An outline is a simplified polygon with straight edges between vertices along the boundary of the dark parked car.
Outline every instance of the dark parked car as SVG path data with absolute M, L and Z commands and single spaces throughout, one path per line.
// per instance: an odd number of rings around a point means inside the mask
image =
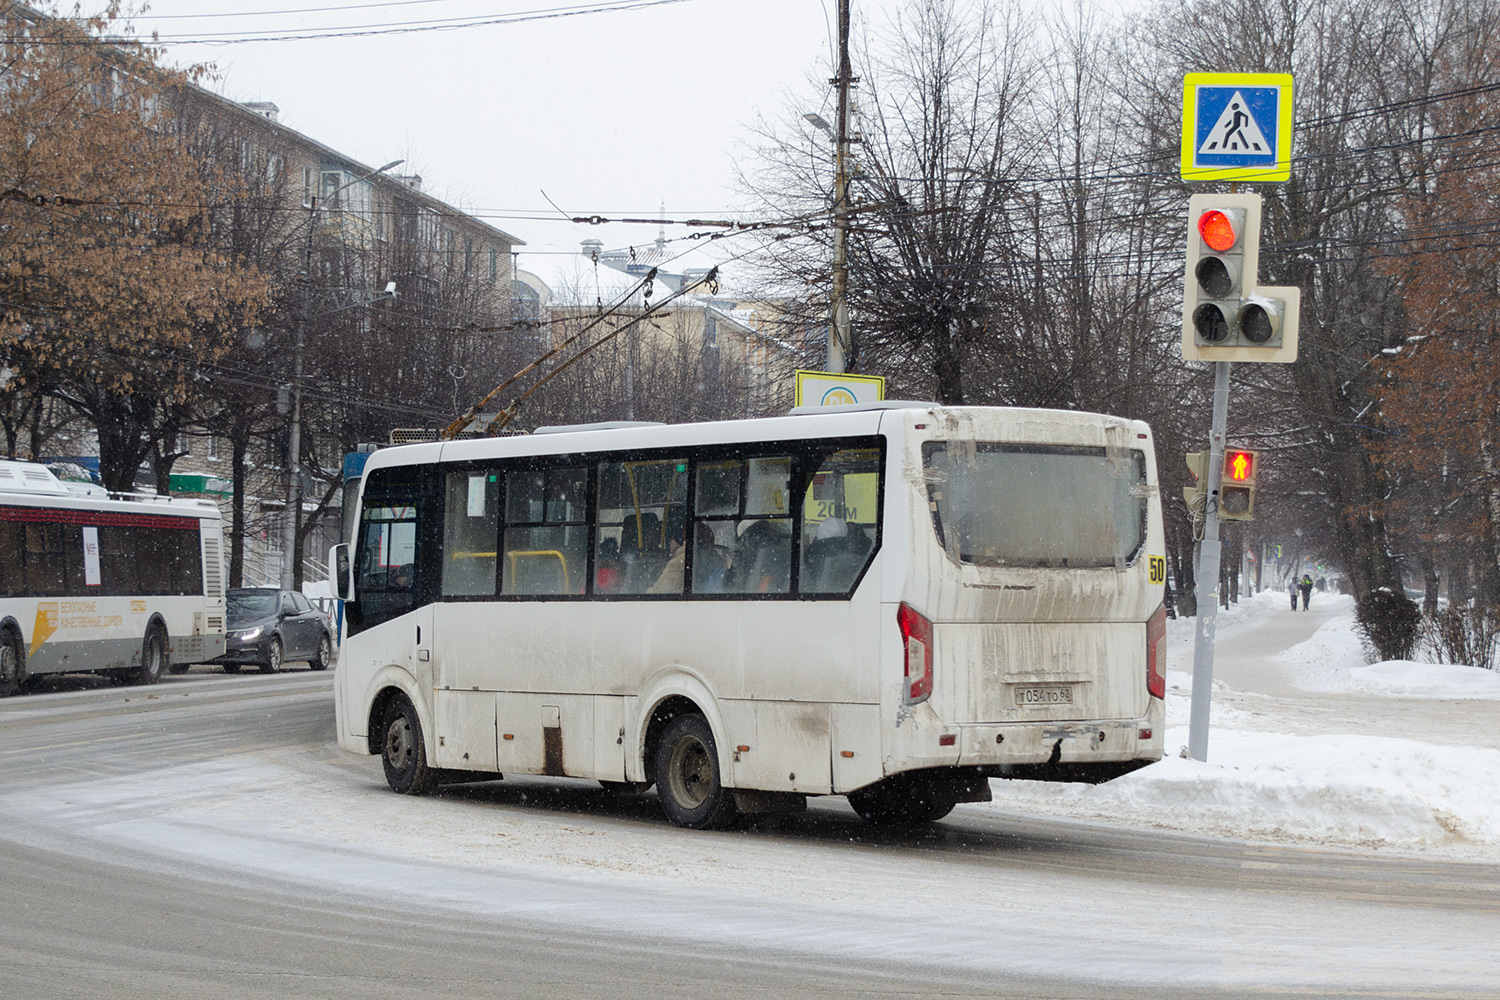
M 223 665 L 226 672 L 238 672 L 244 664 L 258 665 L 262 672 L 275 673 L 287 661 L 306 661 L 313 671 L 328 668 L 332 649 L 332 633 L 327 618 L 299 592 L 269 588 L 246 588 L 227 591 L 227 637 L 225 654 L 212 661 Z

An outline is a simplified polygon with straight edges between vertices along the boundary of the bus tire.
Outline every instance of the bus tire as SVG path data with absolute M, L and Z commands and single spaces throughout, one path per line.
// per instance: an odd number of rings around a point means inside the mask
M 20 636 L 12 629 L 8 627 L 0 631 L 0 698 L 18 694 L 24 679 L 24 663 L 21 652 Z
M 933 822 L 949 814 L 958 802 L 955 790 L 946 783 L 917 775 L 902 774 L 894 776 L 848 794 L 847 798 L 851 806 L 860 817 L 875 825 L 917 825 Z
M 268 647 L 268 657 L 267 662 L 261 665 L 260 670 L 264 673 L 276 673 L 280 671 L 282 665 L 283 649 L 280 638 L 273 635 Z
M 140 666 L 126 673 L 129 682 L 141 685 L 156 684 L 170 665 L 165 630 L 159 622 L 153 622 L 147 629 L 143 642 Z
M 381 756 L 384 771 L 389 787 L 399 794 L 420 795 L 430 793 L 437 785 L 437 772 L 428 765 L 420 720 L 412 703 L 405 695 L 396 695 L 387 709 L 382 730 Z
M 703 715 L 687 714 L 676 718 L 667 725 L 654 754 L 656 784 L 661 805 L 668 819 L 679 826 L 695 829 L 715 829 L 731 825 L 737 817 L 734 795 L 722 785 L 715 739 Z
M 321 637 L 315 654 L 308 662 L 310 669 L 316 671 L 326 670 L 331 660 L 331 640 L 325 632 Z

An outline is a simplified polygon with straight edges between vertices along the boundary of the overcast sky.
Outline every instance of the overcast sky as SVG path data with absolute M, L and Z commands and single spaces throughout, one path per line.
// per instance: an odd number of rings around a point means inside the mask
M 152 0 L 150 13 L 134 20 L 140 33 L 158 32 L 174 65 L 215 62 L 220 77 L 207 86 L 235 101 L 274 101 L 284 124 L 374 167 L 404 157 L 396 173 L 419 172 L 427 191 L 526 241 L 519 266 L 548 275 L 556 262 L 535 255 L 575 252 L 582 239 L 599 238 L 609 247 L 649 244 L 657 237 L 656 227 L 578 226 L 561 221 L 543 191 L 570 216 L 656 217 L 663 202 L 668 218 L 718 218 L 743 202 L 732 181 L 734 160 L 759 112 L 775 118 L 793 103 L 831 119 L 830 68 L 833 0 L 666 0 L 629 9 L 442 30 L 405 31 L 455 19 L 499 18 L 611 6 L 605 0 L 400 0 Z M 177 39 L 277 37 L 314 31 L 338 37 L 175 45 Z

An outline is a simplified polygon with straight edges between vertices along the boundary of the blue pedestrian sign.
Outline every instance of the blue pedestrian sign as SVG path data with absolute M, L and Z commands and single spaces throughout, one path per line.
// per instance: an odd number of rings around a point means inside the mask
M 1240 74 L 1194 73 L 1185 76 L 1184 89 L 1181 176 L 1188 181 L 1226 180 L 1272 182 L 1290 179 L 1292 120 L 1292 76 L 1288 74 Z

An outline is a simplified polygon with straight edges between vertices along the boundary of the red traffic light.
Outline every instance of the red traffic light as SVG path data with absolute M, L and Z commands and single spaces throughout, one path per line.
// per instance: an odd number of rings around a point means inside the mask
M 1239 228 L 1236 221 L 1228 212 L 1217 209 L 1211 209 L 1198 216 L 1197 229 L 1205 245 L 1215 252 L 1222 253 L 1231 250 L 1239 240 Z
M 1255 479 L 1257 452 L 1241 449 L 1232 449 L 1225 451 L 1223 475 L 1226 480 L 1243 483 L 1251 483 Z

